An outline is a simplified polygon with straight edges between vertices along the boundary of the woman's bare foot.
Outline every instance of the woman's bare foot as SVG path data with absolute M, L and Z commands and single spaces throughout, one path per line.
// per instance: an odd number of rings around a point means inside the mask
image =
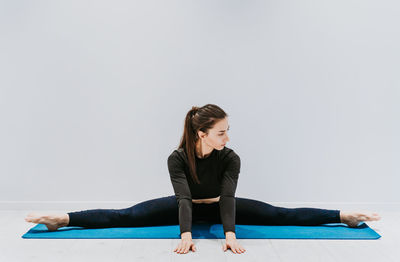
M 377 213 L 355 212 L 344 212 L 340 211 L 340 215 L 341 223 L 345 223 L 346 224 L 350 227 L 357 227 L 360 222 L 365 221 L 376 221 L 381 219 L 381 218 Z
M 56 231 L 58 228 L 68 226 L 69 222 L 69 215 L 67 214 L 63 214 L 59 215 L 55 214 L 49 214 L 33 213 L 29 213 L 25 219 L 25 221 L 35 223 L 45 224 L 49 231 Z

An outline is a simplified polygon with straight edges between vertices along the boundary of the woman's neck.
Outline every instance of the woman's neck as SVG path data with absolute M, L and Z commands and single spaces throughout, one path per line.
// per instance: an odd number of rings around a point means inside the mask
M 200 140 L 196 143 L 195 154 L 196 154 L 198 158 L 206 158 L 211 154 L 214 149 L 215 148 L 210 147 L 206 145 Z

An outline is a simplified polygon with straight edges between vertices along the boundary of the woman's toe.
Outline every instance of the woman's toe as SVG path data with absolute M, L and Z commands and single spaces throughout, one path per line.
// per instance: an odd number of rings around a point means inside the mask
M 374 218 L 376 219 L 374 220 L 380 220 L 382 218 L 378 215 L 377 214 Z

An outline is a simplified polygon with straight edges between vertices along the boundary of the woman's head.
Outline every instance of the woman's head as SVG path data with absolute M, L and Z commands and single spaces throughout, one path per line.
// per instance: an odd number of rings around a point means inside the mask
M 229 141 L 229 137 L 227 133 L 228 129 L 229 131 L 228 117 L 224 118 L 216 121 L 212 128 L 209 128 L 206 133 L 198 129 L 197 136 L 198 138 L 197 143 L 202 143 L 202 144 L 214 149 L 218 150 L 222 150 L 227 142 Z
M 229 139 L 226 131 L 229 130 L 228 115 L 223 109 L 214 104 L 207 104 L 201 107 L 192 106 L 192 109 L 187 112 L 184 125 L 184 131 L 180 143 L 179 148 L 184 148 L 188 158 L 189 168 L 193 178 L 198 184 L 200 182 L 195 171 L 195 153 L 196 145 L 200 143 L 218 150 L 222 150 Z

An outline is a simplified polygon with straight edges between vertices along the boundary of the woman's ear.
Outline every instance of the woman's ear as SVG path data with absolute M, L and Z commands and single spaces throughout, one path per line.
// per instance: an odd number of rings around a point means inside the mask
M 199 138 L 203 138 L 207 136 L 208 135 L 204 132 L 200 130 L 199 130 L 197 134 Z

